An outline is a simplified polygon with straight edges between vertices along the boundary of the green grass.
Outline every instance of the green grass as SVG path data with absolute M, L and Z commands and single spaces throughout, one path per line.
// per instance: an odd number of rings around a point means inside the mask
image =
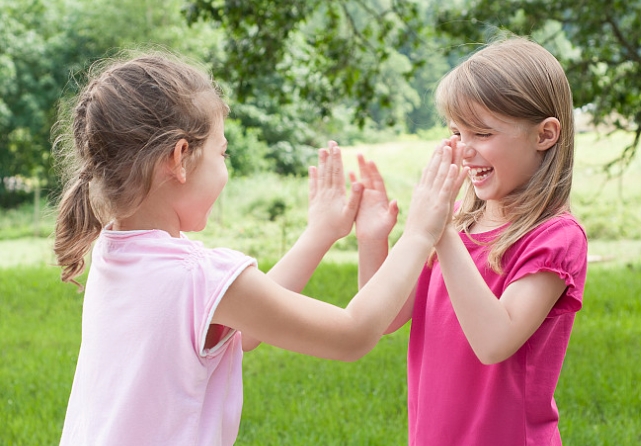
M 407 444 L 406 377 L 406 349 L 409 330 L 408 326 L 391 335 L 384 337 L 373 351 L 359 361 L 346 363 L 302 356 L 266 345 L 246 354 L 244 360 L 245 400 L 238 445 L 398 445 Z M 318 269 L 304 293 L 344 306 L 356 292 L 356 266 L 352 264 L 337 264 L 327 263 Z
M 406 445 L 406 350 L 409 330 L 407 326 L 392 335 L 386 336 L 370 354 L 355 363 L 343 363 L 302 356 L 264 345 L 244 356 L 245 401 L 238 445 L 255 446 L 278 445 Z M 641 353 L 641 263 L 615 263 L 590 266 L 583 308 L 578 315 L 557 392 L 557 401 L 561 414 L 560 428 L 565 444 L 571 446 L 613 445 L 623 446 L 641 443 L 641 371 L 638 362 Z M 54 445 L 58 442 L 74 371 L 80 340 L 81 297 L 72 286 L 60 283 L 57 269 L 46 267 L 16 267 L 0 269 L 0 335 L 2 339 L 0 362 L 0 445 Z M 318 269 L 305 292 L 343 306 L 356 290 L 356 265 L 327 263 Z
M 82 300 L 74 287 L 60 284 L 58 269 L 43 267 L 0 269 L 0 445 L 57 445 L 63 420 L 79 347 L 80 323 Z
M 641 370 L 639 361 L 641 354 L 641 263 L 622 266 L 591 266 L 584 301 L 584 308 L 577 315 L 568 353 L 561 376 L 557 393 L 557 402 L 560 408 L 562 433 L 568 445 L 592 446 L 609 445 L 641 445 Z

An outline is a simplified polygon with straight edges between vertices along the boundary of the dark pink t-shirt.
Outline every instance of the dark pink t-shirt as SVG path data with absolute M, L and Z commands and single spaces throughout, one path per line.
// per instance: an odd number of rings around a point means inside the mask
M 426 267 L 419 278 L 413 313 L 408 355 L 408 387 L 409 443 L 416 446 L 478 446 L 561 445 L 558 427 L 558 411 L 553 397 L 568 344 L 575 314 L 581 307 L 587 267 L 587 239 L 584 231 L 571 214 L 565 214 L 542 224 L 525 235 L 507 251 L 503 258 L 504 274 L 496 274 L 487 263 L 487 246 L 476 244 L 461 232 L 461 237 L 488 286 L 499 299 L 509 284 L 527 275 L 546 271 L 558 274 L 567 284 L 566 289 L 540 327 L 514 355 L 499 364 L 484 365 L 477 359 L 462 330 L 453 309 L 437 262 L 430 268 Z M 500 229 L 473 235 L 477 241 L 490 241 L 500 233 Z

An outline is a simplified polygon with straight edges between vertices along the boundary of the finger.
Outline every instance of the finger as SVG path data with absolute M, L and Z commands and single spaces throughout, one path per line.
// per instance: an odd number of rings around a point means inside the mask
M 325 187 L 331 187 L 333 182 L 334 168 L 334 163 L 335 159 L 333 155 L 334 148 L 336 143 L 330 140 L 327 145 L 325 163 L 325 170 L 322 177 L 320 178 L 321 184 Z
M 369 166 L 371 182 L 372 182 L 372 188 L 382 193 L 387 197 L 387 191 L 386 193 L 385 183 L 382 176 L 379 171 L 375 162 L 371 160 L 368 164 Z
M 328 160 L 328 153 L 327 149 L 321 148 L 323 149 L 319 149 L 318 156 L 319 157 L 318 162 L 318 166 L 317 181 L 319 185 L 325 184 L 327 178 Z
M 469 169 L 468 167 L 461 169 L 455 164 L 451 164 L 448 171 L 447 178 L 444 183 L 443 188 L 445 193 L 449 194 L 450 208 L 452 210 L 457 196 L 464 181 L 467 176 Z
M 342 157 L 341 151 L 337 144 L 332 147 L 331 157 L 332 159 L 332 174 L 331 183 L 333 186 L 337 186 L 343 189 L 345 188 L 345 178 L 343 166 Z
M 361 153 L 357 154 L 357 158 L 361 180 L 365 188 L 370 189 L 372 188 L 372 184 L 369 169 L 368 164 L 363 155 Z
M 309 199 L 310 203 L 315 197 L 317 192 L 317 168 L 314 166 L 309 166 L 308 171 L 309 195 Z
M 455 164 L 460 167 L 462 165 L 463 155 L 466 148 L 466 145 L 458 140 L 453 148 L 453 159 L 452 163 Z
M 452 196 L 455 182 L 458 177 L 458 170 L 457 166 L 453 164 L 449 164 L 446 168 L 445 176 L 443 181 L 439 188 L 439 199 L 443 200 L 447 203 L 451 203 Z
M 457 176 L 453 184 L 453 188 L 451 192 L 451 201 L 452 206 L 465 180 L 468 176 L 469 171 L 469 167 L 465 167 L 461 168 L 457 167 Z
M 355 218 L 358 211 L 361 199 L 363 195 L 364 187 L 360 182 L 356 182 L 352 184 L 351 191 L 346 207 L 347 217 L 353 221 Z
M 429 177 L 430 181 L 435 176 L 437 168 L 440 163 L 442 157 L 443 145 L 438 145 L 434 150 L 430 159 L 427 166 L 423 169 L 422 174 L 420 181 L 422 183 L 426 183 Z
M 443 146 L 443 154 L 435 177 L 433 181 L 432 186 L 438 189 L 444 187 L 445 182 L 447 182 L 451 174 L 450 172 L 450 168 L 452 165 L 452 149 L 449 145 Z
M 391 200 L 388 206 L 388 211 L 391 216 L 396 220 L 398 216 L 399 212 L 399 209 L 397 200 Z

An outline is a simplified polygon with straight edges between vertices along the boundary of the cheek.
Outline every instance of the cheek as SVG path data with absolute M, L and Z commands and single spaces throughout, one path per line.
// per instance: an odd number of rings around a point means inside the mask
M 224 187 L 227 183 L 229 179 L 229 173 L 226 167 L 226 165 L 221 173 L 221 188 L 225 188 Z

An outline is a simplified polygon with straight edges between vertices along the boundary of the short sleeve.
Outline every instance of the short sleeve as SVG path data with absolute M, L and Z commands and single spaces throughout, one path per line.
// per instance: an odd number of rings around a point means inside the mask
M 571 215 L 564 215 L 544 223 L 527 234 L 512 247 L 505 259 L 504 269 L 508 274 L 507 283 L 511 283 L 531 274 L 542 272 L 550 272 L 559 276 L 565 283 L 567 287 L 551 311 L 548 317 L 552 317 L 571 312 L 575 312 L 581 309 L 587 269 L 587 238 L 583 229 Z
M 210 349 L 205 350 L 206 337 L 217 306 L 227 290 L 238 276 L 248 267 L 257 265 L 256 260 L 240 252 L 225 248 L 211 249 L 202 248 L 193 253 L 194 275 L 194 318 L 195 332 L 199 354 L 202 357 L 215 355 L 218 348 L 235 334 L 235 330 L 230 330 L 218 344 Z

